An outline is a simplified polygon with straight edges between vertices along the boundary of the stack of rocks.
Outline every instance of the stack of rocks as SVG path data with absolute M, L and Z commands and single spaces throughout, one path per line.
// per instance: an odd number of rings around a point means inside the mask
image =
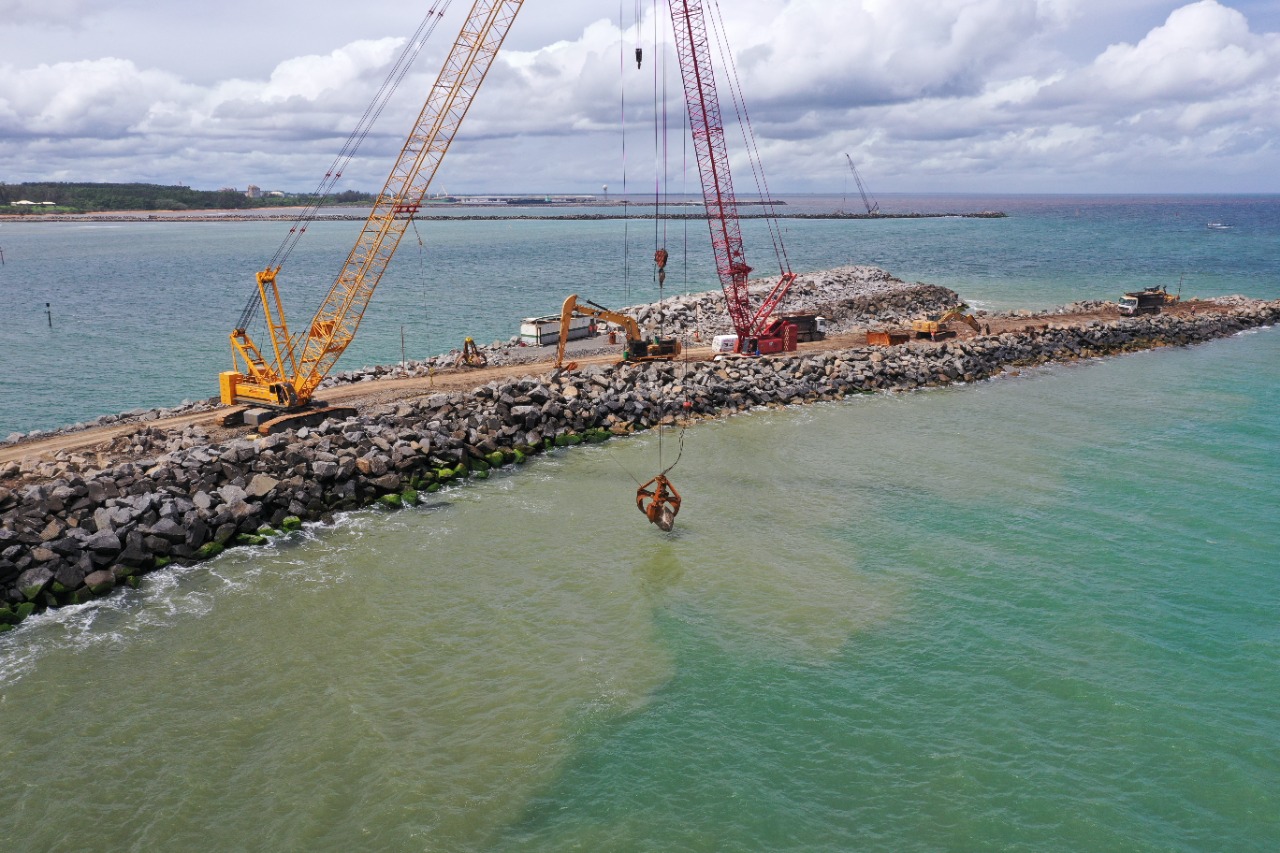
M 607 367 L 488 384 L 468 393 L 436 394 L 371 410 L 361 416 L 273 436 L 211 443 L 197 427 L 171 434 L 149 426 L 123 440 L 117 452 L 130 458 L 112 465 L 69 454 L 0 467 L 0 632 L 42 608 L 87 601 L 160 566 L 205 560 L 234 545 L 255 545 L 337 512 L 375 504 L 397 508 L 467 478 L 487 478 L 492 470 L 522 463 L 533 454 L 677 422 L 678 418 L 715 417 L 757 407 L 837 399 L 852 393 L 909 389 L 985 379 L 1008 368 L 1209 340 L 1280 320 L 1280 303 L 1245 302 L 1224 313 L 1144 316 L 1088 325 L 1039 328 L 964 341 L 722 361 Z

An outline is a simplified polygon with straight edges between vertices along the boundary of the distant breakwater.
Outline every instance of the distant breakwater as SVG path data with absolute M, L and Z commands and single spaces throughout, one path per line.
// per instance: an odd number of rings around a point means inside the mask
M 936 345 L 852 349 L 760 359 L 606 367 L 491 383 L 467 393 L 437 394 L 371 409 L 358 417 L 274 436 L 211 444 L 198 426 L 172 432 L 144 425 L 130 440 L 138 458 L 95 470 L 84 457 L 62 453 L 53 461 L 33 460 L 0 468 L 0 535 L 0 632 L 45 608 L 89 601 L 171 563 L 189 564 L 212 558 L 229 547 L 260 544 L 296 529 L 306 520 L 330 520 L 334 513 L 375 505 L 394 508 L 418 504 L 422 496 L 527 460 L 536 454 L 699 418 L 719 417 L 755 408 L 837 400 L 851 394 L 907 390 L 987 379 L 1011 368 L 1201 342 L 1280 321 L 1280 302 L 1231 301 L 1224 312 L 1136 317 L 1078 326 L 1054 325 Z
M 0 222 L 94 222 L 98 223 L 195 222 L 292 222 L 298 219 L 297 214 L 203 213 L 175 213 L 145 214 L 39 214 L 3 217 Z M 417 214 L 413 218 L 418 221 L 595 221 L 637 219 L 670 221 L 691 220 L 705 221 L 708 217 L 705 213 L 664 213 L 656 216 L 646 213 L 621 211 L 616 213 L 550 214 Z M 739 219 L 854 220 L 924 219 L 953 218 L 990 219 L 1006 218 L 1008 214 L 998 211 L 951 213 L 934 213 L 926 212 L 858 214 L 837 211 L 828 213 L 741 213 Z M 315 218 L 324 221 L 366 221 L 366 214 L 321 214 Z

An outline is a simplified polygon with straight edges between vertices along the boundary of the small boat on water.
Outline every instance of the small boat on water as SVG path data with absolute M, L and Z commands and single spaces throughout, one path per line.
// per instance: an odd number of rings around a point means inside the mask
M 1215 221 L 1211 221 L 1207 223 L 1207 228 L 1214 230 L 1225 230 L 1230 228 L 1230 225 Z

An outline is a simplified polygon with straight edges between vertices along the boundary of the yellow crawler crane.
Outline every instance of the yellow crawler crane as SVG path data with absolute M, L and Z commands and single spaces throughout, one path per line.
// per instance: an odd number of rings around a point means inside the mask
M 475 0 L 471 9 L 418 118 L 341 271 L 303 336 L 290 333 L 277 283 L 280 266 L 266 268 L 257 274 L 258 292 L 268 328 L 270 360 L 247 333 L 250 308 L 230 336 L 234 369 L 220 374 L 221 401 L 227 405 L 247 404 L 272 409 L 273 421 L 259 425 L 260 432 L 293 420 L 295 414 L 306 420 L 314 392 L 352 340 L 373 293 L 411 219 L 425 198 L 430 184 L 524 0 Z

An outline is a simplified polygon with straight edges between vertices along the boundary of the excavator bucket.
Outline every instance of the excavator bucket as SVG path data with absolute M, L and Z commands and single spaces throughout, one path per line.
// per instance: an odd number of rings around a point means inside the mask
M 460 354 L 455 358 L 455 367 L 483 367 L 487 365 L 487 358 L 479 349 L 471 337 L 466 337 L 464 341 L 464 345 Z
M 660 474 L 639 487 L 636 494 L 637 507 L 650 521 L 664 531 L 669 531 L 673 528 L 675 518 L 679 511 L 681 503 L 681 497 L 665 475 Z

